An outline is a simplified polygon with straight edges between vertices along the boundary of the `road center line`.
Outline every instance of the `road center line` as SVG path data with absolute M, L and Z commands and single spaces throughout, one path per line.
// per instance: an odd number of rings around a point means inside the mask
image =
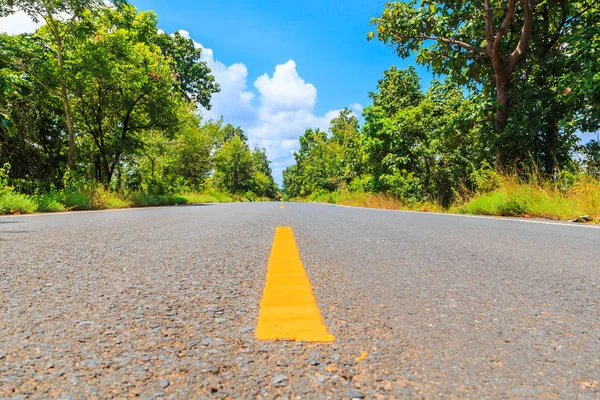
M 334 342 L 334 336 L 328 333 L 327 328 L 323 323 L 320 312 L 311 288 L 310 282 L 303 267 L 292 229 L 288 227 L 277 227 L 270 257 L 268 263 L 268 269 L 265 288 L 260 306 L 256 337 L 260 340 L 290 340 L 312 342 Z

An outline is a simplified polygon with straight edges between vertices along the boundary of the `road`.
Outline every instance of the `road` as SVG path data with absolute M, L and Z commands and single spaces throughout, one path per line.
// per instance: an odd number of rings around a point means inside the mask
M 8 217 L 0 219 L 0 398 L 106 398 L 110 397 L 173 398 L 499 398 L 600 398 L 600 228 L 470 217 L 348 208 L 316 204 L 247 203 Z M 291 227 L 325 327 L 336 339 L 330 343 L 257 340 L 255 336 L 270 252 L 277 226 Z

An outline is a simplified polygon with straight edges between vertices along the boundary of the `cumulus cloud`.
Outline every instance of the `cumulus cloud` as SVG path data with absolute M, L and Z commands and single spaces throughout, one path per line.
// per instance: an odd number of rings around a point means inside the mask
M 0 33 L 6 33 L 10 35 L 14 35 L 26 33 L 30 33 L 34 31 L 42 25 L 42 22 L 37 23 L 32 20 L 26 13 L 20 11 L 5 17 L 0 18 Z
M 350 110 L 351 108 L 354 112 L 354 113 L 359 115 L 361 114 L 363 110 L 363 106 L 359 103 L 354 103 L 350 105 Z
M 261 107 L 272 112 L 288 110 L 307 109 L 313 109 L 316 102 L 317 91 L 314 85 L 305 82 L 298 74 L 296 70 L 296 64 L 292 59 L 284 64 L 276 66 L 273 76 L 269 77 L 266 73 L 258 78 L 254 84 L 259 91 L 261 96 L 260 99 Z

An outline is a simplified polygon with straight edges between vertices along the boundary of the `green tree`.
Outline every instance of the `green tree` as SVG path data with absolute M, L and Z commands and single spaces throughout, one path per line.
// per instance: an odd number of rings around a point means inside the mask
M 330 149 L 336 154 L 335 158 L 338 165 L 338 171 L 339 179 L 345 183 L 348 184 L 362 173 L 361 152 L 361 146 L 359 128 L 359 122 L 349 109 L 346 108 L 340 112 L 339 116 L 330 121 L 331 124 L 329 130 L 330 134 L 329 143 Z
M 162 51 L 164 56 L 171 60 L 172 64 L 172 68 L 176 71 L 177 89 L 185 100 L 193 102 L 200 105 L 206 109 L 211 109 L 210 101 L 212 94 L 217 93 L 220 89 L 206 62 L 201 61 L 202 49 L 195 47 L 193 40 L 182 36 L 178 31 L 173 34 L 161 33 L 157 35 L 156 41 Z
M 213 148 L 213 141 L 206 131 L 200 125 L 200 119 L 196 116 L 190 113 L 191 121 L 185 124 L 179 136 L 176 151 L 176 158 L 173 170 L 175 175 L 185 180 L 185 184 L 194 189 L 201 188 L 209 174 L 212 166 L 211 159 L 211 152 Z
M 7 108 L 10 97 L 20 96 L 24 87 L 26 86 L 26 79 L 12 68 L 9 55 L 7 53 L 4 49 L 0 51 L 0 134 L 4 132 L 13 125 L 7 114 Z M 2 40 L 5 36 L 4 34 Z
M 252 192 L 261 197 L 274 198 L 277 196 L 278 189 L 272 175 L 272 170 L 265 149 L 256 148 L 251 152 L 252 166 Z
M 104 0 L 0 0 L 0 16 L 8 15 L 16 11 L 23 11 L 36 22 L 45 21 L 53 37 L 60 80 L 60 93 L 63 104 L 67 129 L 69 138 L 69 168 L 75 168 L 75 143 L 68 89 L 65 81 L 64 64 L 64 52 L 63 47 L 72 27 L 85 11 L 89 9 L 96 9 L 104 6 Z M 124 1 L 115 1 L 115 4 L 120 4 Z
M 66 133 L 64 114 L 60 97 L 59 83 L 54 64 L 54 54 L 37 35 L 30 36 L 26 35 L 14 36 L 0 35 L 0 46 L 10 60 L 12 75 L 22 81 L 26 77 L 27 81 L 26 90 L 20 90 L 18 94 L 14 91 L 6 100 L 4 108 L 13 125 L 12 129 L 5 129 L 0 141 L 0 158 L 10 162 L 12 167 L 11 178 L 21 180 L 20 189 L 31 193 L 37 189 L 46 190 L 51 186 L 60 186 L 67 165 L 68 153 L 68 137 Z
M 241 194 L 251 189 L 252 169 L 252 158 L 250 150 L 247 144 L 241 137 L 236 135 L 224 143 L 216 152 L 214 158 L 214 170 L 213 179 L 217 187 L 225 190 L 233 194 Z
M 545 149 L 540 153 L 549 169 L 554 169 L 552 159 L 564 158 L 564 148 L 572 145 L 570 130 L 566 129 L 562 145 L 558 137 L 561 121 L 569 117 L 569 109 L 561 115 L 561 103 L 565 103 L 555 90 L 550 94 L 545 88 L 554 86 L 560 79 L 564 65 L 573 64 L 573 48 L 575 35 L 595 29 L 597 5 L 593 2 L 552 0 L 541 2 L 530 0 L 516 1 L 484 0 L 483 3 L 470 1 L 413 1 L 408 3 L 394 2 L 387 4 L 381 16 L 371 19 L 377 30 L 369 34 L 368 39 L 376 37 L 394 47 L 402 58 L 416 52 L 418 62 L 430 66 L 435 73 L 447 75 L 458 84 L 468 84 L 472 91 L 479 91 L 496 99 L 493 105 L 495 134 L 496 166 L 498 170 L 506 170 L 510 163 L 520 157 L 520 153 L 510 153 L 510 144 L 522 150 L 531 136 L 514 135 L 525 106 L 527 112 L 544 107 L 544 115 L 536 116 L 530 113 L 547 143 L 536 143 L 536 147 Z M 509 126 L 513 104 L 518 108 L 513 126 Z M 527 95 L 529 90 L 546 91 L 538 96 Z M 591 41 L 584 39 L 582 48 L 589 49 Z M 571 58 L 570 62 L 564 63 L 564 56 Z M 520 137 L 526 141 L 514 143 Z M 526 150 L 536 150 L 532 146 Z
M 395 154 L 398 150 L 394 148 L 394 142 L 403 139 L 396 120 L 398 114 L 409 108 L 418 106 L 424 96 L 421 90 L 420 80 L 414 69 L 410 67 L 405 70 L 398 70 L 393 67 L 388 71 L 383 72 L 384 77 L 378 81 L 376 92 L 370 94 L 374 104 L 365 108 L 364 113 L 365 121 L 362 138 L 363 150 L 363 161 L 369 172 L 374 178 L 377 189 L 380 183 L 380 177 L 386 173 L 385 167 L 389 160 L 390 154 Z
M 98 17 L 90 21 L 93 25 L 93 37 L 73 49 L 68 67 L 68 84 L 72 88 L 73 100 L 77 114 L 76 122 L 79 129 L 92 141 L 95 151 L 92 155 L 97 179 L 108 188 L 116 168 L 121 164 L 123 153 L 131 153 L 141 146 L 138 133 L 148 129 L 158 129 L 166 133 L 177 128 L 177 114 L 181 107 L 180 96 L 173 96 L 175 77 L 159 47 L 150 41 L 157 32 L 156 15 L 152 12 L 137 12 L 133 6 L 125 6 L 120 9 L 103 9 Z

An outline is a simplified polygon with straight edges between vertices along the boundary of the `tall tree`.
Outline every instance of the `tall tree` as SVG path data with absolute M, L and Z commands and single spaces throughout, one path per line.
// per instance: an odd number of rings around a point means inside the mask
M 93 38 L 84 42 L 72 50 L 72 59 L 69 65 L 68 84 L 72 89 L 77 117 L 77 126 L 92 139 L 96 150 L 94 162 L 98 181 L 109 187 L 115 168 L 120 165 L 124 152 L 131 152 L 142 145 L 136 133 L 148 129 L 159 129 L 166 133 L 177 128 L 177 115 L 181 108 L 181 97 L 172 95 L 175 79 L 169 64 L 162 54 L 160 48 L 151 41 L 157 30 L 157 19 L 153 12 L 137 12 L 133 6 L 126 5 L 119 10 L 104 8 L 99 16 L 93 19 Z
M 252 174 L 252 159 L 250 150 L 247 144 L 241 137 L 236 135 L 225 143 L 216 151 L 214 159 L 214 165 L 215 171 L 213 178 L 217 187 L 224 189 L 229 192 L 235 194 L 243 193 L 247 191 L 251 182 Z
M 104 0 L 0 0 L 0 16 L 6 15 L 18 11 L 23 11 L 36 22 L 45 21 L 54 39 L 57 63 L 60 79 L 60 87 L 61 97 L 63 104 L 69 140 L 69 168 L 74 168 L 75 162 L 75 145 L 71 112 L 68 90 L 65 80 L 64 67 L 64 42 L 73 24 L 82 14 L 86 9 L 103 7 L 105 4 Z M 124 1 L 119 1 L 115 3 L 121 3 Z
M 271 167 L 265 149 L 256 148 L 251 152 L 252 166 L 252 176 L 253 186 L 252 191 L 259 196 L 271 198 L 275 198 L 277 194 L 277 186 L 273 179 Z
M 68 156 L 68 138 L 65 127 L 64 111 L 60 97 L 59 84 L 56 72 L 54 52 L 36 35 L 22 35 L 16 36 L 0 35 L 0 46 L 10 60 L 11 75 L 21 80 L 27 79 L 26 87 L 20 85 L 21 90 L 15 91 L 7 98 L 6 112 L 13 125 L 12 129 L 6 129 L 0 140 L 0 158 L 9 161 L 12 167 L 11 174 L 13 179 L 19 179 L 31 186 L 36 185 L 38 189 L 44 190 L 53 185 L 61 187 Z M 32 187 L 29 191 L 33 192 L 36 188 Z M 5 75 L 0 71 L 0 77 Z
M 412 52 L 418 52 L 417 60 L 422 63 L 431 65 L 436 74 L 449 74 L 463 82 L 472 80 L 478 83 L 488 84 L 492 81 L 496 94 L 495 130 L 500 135 L 508 124 L 510 82 L 517 66 L 524 58 L 531 39 L 534 26 L 534 0 L 493 0 L 473 1 L 453 0 L 435 1 L 427 0 L 421 1 L 413 0 L 409 2 L 393 2 L 387 4 L 381 16 L 372 19 L 371 23 L 376 26 L 377 37 L 385 43 L 395 47 L 399 56 L 406 57 Z M 505 169 L 508 161 L 502 147 L 497 148 L 497 169 Z M 372 31 L 368 36 L 370 40 L 376 36 Z

